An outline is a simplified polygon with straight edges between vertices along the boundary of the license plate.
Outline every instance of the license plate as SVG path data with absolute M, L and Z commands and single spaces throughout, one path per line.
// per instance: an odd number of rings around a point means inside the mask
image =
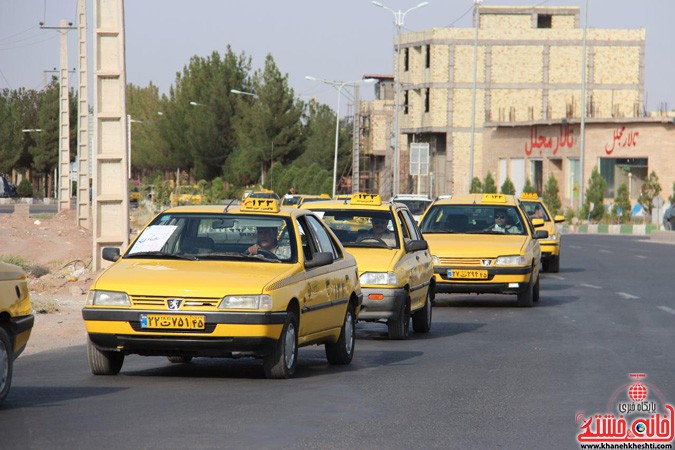
M 447 278 L 458 279 L 488 279 L 488 274 L 487 270 L 456 270 L 448 269 L 447 274 Z
M 205 328 L 205 317 L 202 315 L 184 315 L 162 314 L 140 314 L 140 320 L 141 328 L 148 329 L 167 329 L 190 330 L 201 330 Z

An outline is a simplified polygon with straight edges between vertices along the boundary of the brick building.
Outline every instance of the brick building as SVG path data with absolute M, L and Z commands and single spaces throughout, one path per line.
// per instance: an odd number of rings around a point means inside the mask
M 401 55 L 394 54 L 401 82 L 400 137 L 400 193 L 418 191 L 434 195 L 468 192 L 470 184 L 473 96 L 475 91 L 475 116 L 473 142 L 473 175 L 483 179 L 490 170 L 500 186 L 508 175 L 520 191 L 527 177 L 540 186 L 552 174 L 558 179 L 564 204 L 571 207 L 574 188 L 578 184 L 582 78 L 583 31 L 579 7 L 504 7 L 482 6 L 475 9 L 474 22 L 479 28 L 441 28 L 401 34 Z M 673 141 L 675 130 L 670 119 L 646 118 L 644 108 L 644 70 L 645 29 L 588 29 L 586 33 L 587 50 L 584 184 L 597 164 L 610 183 L 610 192 L 629 172 L 636 187 L 651 169 L 657 172 L 667 198 L 673 178 L 674 153 L 660 143 Z M 391 137 L 393 110 L 393 79 L 381 78 L 375 94 L 387 90 L 382 86 L 389 84 L 391 97 L 380 95 L 375 101 L 362 104 L 362 149 L 371 162 L 379 157 L 375 171 L 380 175 L 369 184 L 384 195 L 391 194 L 391 183 L 385 182 L 391 175 L 393 154 Z M 409 175 L 410 148 L 414 145 L 429 150 L 429 173 L 421 180 Z M 604 146 L 613 144 L 616 149 L 608 154 Z M 544 136 L 546 146 L 536 147 Z M 553 152 L 556 142 L 565 146 Z

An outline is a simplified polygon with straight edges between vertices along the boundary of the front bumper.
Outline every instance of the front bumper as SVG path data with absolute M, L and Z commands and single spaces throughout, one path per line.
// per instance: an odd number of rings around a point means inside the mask
M 10 325 L 10 329 L 14 338 L 13 358 L 15 359 L 24 351 L 32 330 L 34 323 L 34 315 L 25 315 L 27 316 L 17 317 L 11 320 Z
M 532 266 L 520 267 L 493 267 L 487 268 L 465 267 L 434 266 L 435 280 L 435 293 L 485 293 L 516 294 L 524 292 L 528 287 L 532 273 Z M 483 279 L 452 279 L 447 277 L 447 272 L 449 269 L 456 270 L 487 270 L 487 278 Z
M 363 300 L 358 318 L 359 320 L 370 321 L 374 321 L 382 319 L 391 320 L 397 320 L 403 307 L 402 306 L 406 301 L 408 294 L 407 290 L 400 288 L 362 288 Z M 384 298 L 381 300 L 374 300 L 369 297 L 380 293 Z
M 205 317 L 205 328 L 201 330 L 153 329 L 141 328 L 140 314 L 154 314 L 171 315 L 171 312 L 152 310 L 123 310 L 107 308 L 84 308 L 83 315 L 87 331 L 92 342 L 102 350 L 114 350 L 129 354 L 152 355 L 230 356 L 234 353 L 261 355 L 271 352 L 279 338 L 286 319 L 286 312 L 255 313 L 229 312 L 180 312 L 179 315 L 197 315 Z

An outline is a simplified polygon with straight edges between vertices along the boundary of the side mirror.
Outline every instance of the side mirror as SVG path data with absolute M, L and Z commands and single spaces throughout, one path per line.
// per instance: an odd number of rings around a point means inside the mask
M 108 261 L 115 262 L 120 258 L 120 249 L 116 247 L 104 247 L 102 251 L 102 257 L 103 259 Z
M 426 250 L 428 249 L 428 245 L 427 241 L 423 240 L 412 240 L 407 242 L 403 245 L 407 253 L 419 251 Z
M 549 237 L 549 234 L 547 230 L 536 230 L 534 236 L 535 239 L 545 239 Z
M 544 220 L 539 218 L 533 218 L 531 220 L 533 227 L 538 228 L 538 227 L 542 227 L 544 224 Z
M 306 269 L 309 269 L 317 267 L 325 266 L 333 262 L 333 254 L 330 252 L 321 252 L 314 254 L 314 257 L 310 260 L 305 261 L 304 265 Z
M 556 223 L 560 223 L 565 222 L 565 220 L 564 216 L 560 215 L 556 215 L 554 218 L 554 222 Z

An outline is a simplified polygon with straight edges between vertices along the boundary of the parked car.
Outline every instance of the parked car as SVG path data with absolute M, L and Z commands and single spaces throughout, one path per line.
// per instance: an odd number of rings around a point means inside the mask
M 664 228 L 667 230 L 675 230 L 675 204 L 670 204 L 664 213 L 663 222 Z
M 7 177 L 0 173 L 0 197 L 4 198 L 13 197 L 17 197 L 17 188 L 15 184 L 9 182 Z
M 31 306 L 28 287 L 25 273 L 20 267 L 0 261 L 0 404 L 2 404 L 9 392 L 12 380 L 14 361 L 24 350 L 30 336 L 34 321 L 34 317 L 31 312 Z
M 431 204 L 433 200 L 426 195 L 406 194 L 400 194 L 392 198 L 392 201 L 406 205 L 413 215 L 416 221 L 419 223 L 420 218 Z
M 267 378 L 289 378 L 296 371 L 298 346 L 323 345 L 330 364 L 350 364 L 354 351 L 355 338 L 354 325 L 363 300 L 355 261 L 317 216 L 308 211 L 295 208 L 280 209 L 277 200 L 248 197 L 241 206 L 187 206 L 171 208 L 161 213 L 150 222 L 122 255 L 118 248 L 103 248 L 103 259 L 113 262 L 96 280 L 89 291 L 83 315 L 88 336 L 88 359 L 91 372 L 96 375 L 115 375 L 121 370 L 126 354 L 166 356 L 171 363 L 189 363 L 193 357 L 250 357 L 262 359 Z

